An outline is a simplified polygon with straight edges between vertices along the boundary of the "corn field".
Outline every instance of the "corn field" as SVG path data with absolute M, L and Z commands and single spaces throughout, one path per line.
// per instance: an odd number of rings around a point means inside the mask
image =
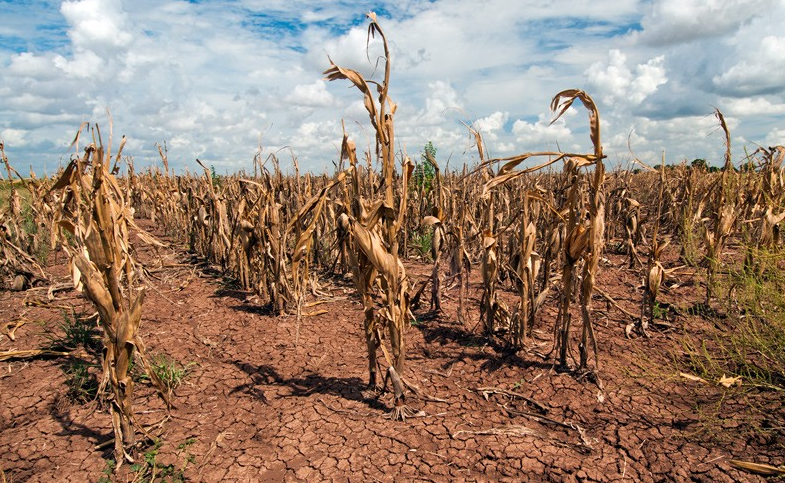
M 168 408 L 172 401 L 150 366 L 138 328 L 144 316 L 148 268 L 139 262 L 134 245 L 164 246 L 136 222 L 150 219 L 151 231 L 174 240 L 258 297 L 258 304 L 276 315 L 301 321 L 320 312 L 313 309 L 335 280 L 350 280 L 364 340 L 346 340 L 367 349 L 367 398 L 381 398 L 389 389 L 393 394 L 392 421 L 421 416 L 414 402 L 427 396 L 416 383 L 416 368 L 407 367 L 407 334 L 417 314 L 428 313 L 458 321 L 466 330 L 517 353 L 522 359 L 550 364 L 556 370 L 587 378 L 602 389 L 602 340 L 596 336 L 597 304 L 618 307 L 626 324 L 621 337 L 657 337 L 659 323 L 655 313 L 668 277 L 683 270 L 704 273 L 702 308 L 717 302 L 729 265 L 728 246 L 743 247 L 742 268 L 760 275 L 777 267 L 765 261 L 783 253 L 781 230 L 785 214 L 785 146 L 763 147 L 741 159 L 741 169 L 734 168 L 730 134 L 721 112 L 715 114 L 725 137 L 726 156 L 718 173 L 687 164 L 666 167 L 664 161 L 636 159 L 630 167 L 608 168 L 602 146 L 600 113 L 589 93 L 572 89 L 556 93 L 550 104 L 556 120 L 578 101 L 588 113 L 591 153 L 543 151 L 489 159 L 481 133 L 469 128 L 480 162 L 446 170 L 441 160 L 429 155 L 425 159 L 435 173 L 428 187 L 414 179 L 415 163 L 404 153 L 396 153 L 395 116 L 397 106 L 389 96 L 393 68 L 384 31 L 371 14 L 367 36 L 381 38 L 385 50 L 382 80 L 374 81 L 331 62 L 324 77 L 354 87 L 363 101 L 375 139 L 372 148 L 361 154 L 348 134 L 342 135 L 340 160 L 333 172 L 301 173 L 294 158 L 295 174 L 284 174 L 277 154 L 256 154 L 253 175 L 239 173 L 217 177 L 198 159 L 191 174 L 169 170 L 167 146 L 158 145 L 162 167 L 135 168 L 133 158 L 123 153 L 124 139 L 116 150 L 96 124 L 79 127 L 71 160 L 56 176 L 44 179 L 20 176 L 0 146 L 6 177 L 0 214 L 0 282 L 4 289 L 20 291 L 51 284 L 41 247 L 68 260 L 74 286 L 96 307 L 104 345 L 101 384 L 108 388 L 116 461 L 132 462 L 136 435 L 146 431 L 135 424 L 130 363 L 137 360 L 150 376 Z M 618 270 L 607 262 L 608 253 L 620 254 L 641 282 L 636 311 L 624 310 L 613 295 L 597 291 L 597 279 L 604 270 Z M 414 276 L 409 268 L 427 264 L 427 276 Z M 479 302 L 468 297 L 472 283 L 482 290 Z M 666 250 L 679 251 L 676 264 L 665 262 Z M 417 250 L 415 237 L 428 237 L 429 247 Z M 458 303 L 445 305 L 445 296 Z

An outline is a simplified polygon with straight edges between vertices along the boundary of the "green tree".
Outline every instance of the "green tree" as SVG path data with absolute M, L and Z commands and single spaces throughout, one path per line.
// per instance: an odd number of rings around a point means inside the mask
M 704 171 L 708 169 L 708 165 L 706 160 L 704 159 L 698 158 L 693 160 L 690 164 L 692 168 L 699 169 Z

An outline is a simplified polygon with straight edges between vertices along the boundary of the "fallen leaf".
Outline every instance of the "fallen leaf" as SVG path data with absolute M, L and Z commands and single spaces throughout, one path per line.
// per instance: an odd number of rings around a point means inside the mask
M 769 465 L 756 463 L 737 460 L 729 460 L 728 463 L 732 466 L 738 469 L 745 470 L 752 473 L 765 476 L 785 475 L 785 470 Z
M 741 379 L 743 379 L 739 376 L 735 377 L 728 377 L 724 375 L 718 380 L 718 384 L 722 385 L 727 388 L 737 384 L 741 385 Z
M 681 371 L 680 376 L 688 380 L 697 382 L 708 383 L 708 381 L 698 376 L 682 372 Z

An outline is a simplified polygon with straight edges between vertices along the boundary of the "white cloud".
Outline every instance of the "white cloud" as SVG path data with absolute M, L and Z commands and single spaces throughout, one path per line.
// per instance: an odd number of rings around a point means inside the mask
M 766 135 L 765 139 L 766 147 L 773 146 L 785 146 L 785 128 L 774 128 Z
M 764 37 L 753 51 L 748 56 L 743 58 L 723 73 L 713 78 L 713 83 L 723 91 L 735 93 L 741 95 L 752 95 L 785 91 L 785 37 L 777 37 L 772 35 Z
M 104 69 L 105 65 L 103 60 L 93 52 L 88 50 L 76 52 L 71 60 L 59 55 L 54 58 L 53 62 L 54 66 L 61 70 L 69 77 L 82 79 L 91 78 L 101 74 L 101 78 L 106 78 Z
M 641 41 L 656 45 L 670 45 L 705 38 L 715 38 L 733 32 L 754 17 L 763 17 L 774 7 L 781 3 L 780 0 L 660 0 L 651 2 L 649 10 L 642 20 L 643 32 L 640 36 Z
M 472 127 L 479 132 L 482 136 L 487 148 L 492 155 L 500 155 L 513 152 L 515 146 L 513 143 L 500 141 L 500 137 L 507 135 L 504 131 L 504 127 L 510 117 L 508 112 L 497 111 L 486 117 L 478 119 L 472 123 Z
M 781 115 L 785 113 L 785 102 L 773 102 L 763 97 L 748 97 L 744 98 L 726 98 L 721 100 L 723 112 L 737 116 Z
M 28 52 L 22 52 L 17 55 L 12 56 L 6 74 L 18 78 L 30 77 L 39 78 L 53 78 L 57 76 L 57 72 L 52 69 L 52 61 L 50 57 L 44 56 L 38 56 Z
M 447 118 L 454 118 L 463 107 L 458 94 L 449 82 L 440 81 L 436 81 L 428 84 L 429 94 L 425 101 L 425 107 L 418 115 L 417 121 L 424 125 L 437 125 L 445 122 Z
M 627 56 L 619 50 L 613 49 L 608 52 L 607 66 L 600 62 L 594 63 L 586 72 L 589 84 L 592 88 L 592 92 L 599 92 L 605 104 L 609 106 L 618 103 L 629 105 L 639 105 L 661 85 L 668 81 L 664 65 L 665 56 L 658 56 L 649 60 L 644 64 L 638 64 L 633 72 L 627 66 Z
M 566 148 L 572 140 L 572 132 L 566 125 L 565 119 L 561 118 L 552 123 L 548 117 L 544 114 L 540 114 L 537 121 L 533 123 L 529 123 L 523 120 L 519 119 L 515 121 L 512 128 L 512 132 L 515 136 L 516 141 L 529 149 L 525 150 L 535 150 L 539 146 L 544 146 L 555 147 L 557 142 Z
M 785 121 L 785 39 L 779 30 L 785 21 L 785 0 L 615 0 L 546 2 L 523 0 L 511 9 L 507 0 L 487 0 L 481 8 L 468 0 L 402 1 L 381 0 L 379 20 L 390 41 L 392 68 L 390 96 L 398 105 L 395 121 L 397 146 L 415 158 L 429 139 L 437 148 L 439 161 L 456 166 L 477 161 L 473 138 L 462 122 L 481 128 L 493 156 L 551 148 L 589 150 L 585 112 L 579 104 L 553 126 L 546 111 L 552 96 L 565 88 L 584 88 L 600 107 L 606 155 L 612 160 L 628 157 L 626 141 L 629 136 L 637 154 L 667 152 L 709 158 L 723 148 L 711 110 L 718 105 L 734 123 L 733 137 L 752 140 L 775 136 Z M 383 74 L 379 39 L 373 40 L 366 52 L 367 22 L 356 4 L 323 0 L 256 0 L 193 2 L 174 0 L 71 0 L 24 4 L 0 3 L 1 32 L 9 41 L 0 46 L 0 132 L 6 132 L 11 162 L 42 167 L 42 160 L 60 160 L 81 121 L 98 121 L 105 130 L 107 108 L 111 109 L 116 133 L 129 136 L 127 153 L 134 156 L 138 167 L 157 160 L 156 142 L 169 141 L 172 166 L 194 168 L 194 157 L 230 171 L 249 167 L 260 139 L 268 153 L 289 145 L 304 169 L 323 170 L 336 158 L 342 121 L 362 150 L 373 145 L 373 137 L 360 92 L 345 81 L 323 82 L 328 53 L 336 63 L 380 80 Z M 12 149 L 18 142 L 26 142 L 24 151 Z
M 65 1 L 61 6 L 61 12 L 72 27 L 69 33 L 75 46 L 85 48 L 101 48 L 106 46 L 117 47 L 124 47 L 130 44 L 132 37 L 128 32 L 123 31 L 126 15 L 123 11 L 121 2 L 117 0 L 83 0 L 79 1 Z
M 496 132 L 502 130 L 509 117 L 509 113 L 506 112 L 497 111 L 486 117 L 476 120 L 473 124 L 474 129 L 480 132 L 487 137 L 492 135 L 494 140 L 498 137 Z
M 13 129 L 5 129 L 0 132 L 0 140 L 6 145 L 16 147 L 23 147 L 27 144 L 26 137 L 27 132 L 25 130 Z
M 309 107 L 328 107 L 334 105 L 334 96 L 326 89 L 325 82 L 320 80 L 311 84 L 295 86 L 291 93 L 286 96 L 285 100 L 288 102 L 298 106 Z

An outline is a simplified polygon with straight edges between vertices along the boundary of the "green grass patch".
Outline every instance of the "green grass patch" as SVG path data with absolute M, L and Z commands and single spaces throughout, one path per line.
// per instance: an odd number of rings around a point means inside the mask
M 69 314 L 63 311 L 63 321 L 53 330 L 45 331 L 45 335 L 49 340 L 49 349 L 56 350 L 75 351 L 82 350 L 99 362 L 101 345 L 100 333 L 95 324 L 88 318 L 79 317 L 76 313 Z M 98 378 L 96 374 L 100 369 L 98 362 L 91 362 L 79 357 L 71 357 L 60 366 L 66 377 L 67 399 L 73 403 L 82 404 L 95 400 L 98 394 L 99 386 Z
M 698 401 L 695 411 L 699 419 L 690 436 L 720 444 L 739 434 L 764 446 L 783 445 L 779 436 L 785 428 L 785 415 L 781 410 L 781 401 L 785 393 L 785 271 L 781 265 L 782 254 L 762 254 L 753 268 L 734 270 L 717 280 L 717 294 L 721 294 L 727 315 L 723 318 L 707 317 L 711 325 L 701 333 L 686 332 L 681 338 L 673 359 L 675 369 L 704 379 L 708 384 L 695 383 L 695 393 Z
M 409 246 L 415 249 L 420 257 L 426 260 L 431 260 L 431 250 L 433 235 L 431 228 L 425 228 L 420 231 L 414 231 L 410 233 Z
M 71 359 L 64 365 L 63 370 L 66 375 L 66 385 L 68 389 L 66 395 L 69 401 L 79 404 L 85 404 L 96 399 L 99 389 L 99 384 L 96 376 L 91 371 L 92 368 L 97 368 L 97 365 L 89 363 L 79 359 Z
M 194 362 L 184 364 L 165 354 L 161 353 L 151 355 L 149 362 L 152 370 L 159 379 L 163 383 L 164 387 L 170 394 L 182 384 L 197 364 Z M 139 375 L 139 380 L 149 380 L 148 375 L 143 373 Z

